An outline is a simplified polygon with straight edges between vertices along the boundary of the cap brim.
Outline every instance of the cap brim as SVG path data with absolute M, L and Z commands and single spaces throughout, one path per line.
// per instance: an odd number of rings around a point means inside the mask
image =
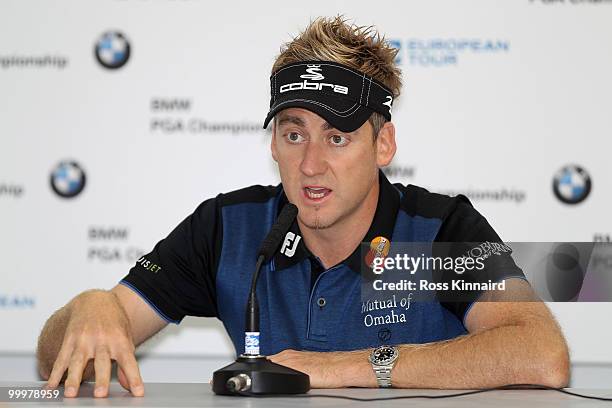
M 315 99 L 316 95 L 309 99 L 307 93 L 303 92 L 299 95 L 304 97 L 299 99 L 287 98 L 283 99 L 279 98 L 275 102 L 268 113 L 263 126 L 265 129 L 278 112 L 288 108 L 296 107 L 306 109 L 315 113 L 324 119 L 335 128 L 342 132 L 353 132 L 362 126 L 370 117 L 374 111 L 368 107 L 355 103 L 350 100 L 342 98 L 334 98 L 334 107 L 325 104 Z

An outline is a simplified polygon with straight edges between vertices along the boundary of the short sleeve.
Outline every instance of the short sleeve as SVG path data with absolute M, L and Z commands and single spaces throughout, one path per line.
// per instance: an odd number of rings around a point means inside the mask
M 445 244 L 435 245 L 436 256 L 457 258 L 463 256 L 468 256 L 473 258 L 482 257 L 482 269 L 474 269 L 458 274 L 452 271 L 446 272 L 437 278 L 446 282 L 449 288 L 452 288 L 451 280 L 459 280 L 469 283 L 481 283 L 500 282 L 509 278 L 518 278 L 525 279 L 524 273 L 516 264 L 511 255 L 512 251 L 510 247 L 504 244 L 501 239 L 485 218 L 476 210 L 472 206 L 466 198 L 461 196 L 457 198 L 458 203 L 445 219 L 436 237 L 435 242 Z M 468 290 L 454 291 L 450 289 L 439 296 L 440 303 L 462 321 L 472 305 L 484 291 L 480 290 Z
M 205 201 L 190 215 L 185 219 L 165 238 L 157 243 L 151 252 L 141 257 L 120 283 L 130 288 L 140 295 L 164 320 L 177 324 L 186 316 L 200 316 L 213 317 L 217 316 L 215 281 L 215 276 L 221 249 L 222 235 L 221 217 L 216 198 Z

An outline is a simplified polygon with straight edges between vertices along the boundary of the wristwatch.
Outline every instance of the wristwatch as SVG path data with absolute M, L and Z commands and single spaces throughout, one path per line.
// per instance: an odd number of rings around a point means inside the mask
M 384 388 L 392 387 L 391 375 L 391 371 L 399 355 L 399 351 L 397 347 L 383 345 L 376 348 L 372 351 L 369 357 L 369 360 L 375 373 L 379 387 Z

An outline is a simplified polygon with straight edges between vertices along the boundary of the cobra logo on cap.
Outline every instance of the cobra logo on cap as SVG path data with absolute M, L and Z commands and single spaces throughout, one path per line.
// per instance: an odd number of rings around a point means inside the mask
M 325 77 L 319 72 L 323 70 L 322 69 L 320 64 L 308 64 L 306 69 L 307 73 L 308 74 L 304 74 L 300 75 L 300 78 L 304 79 L 308 79 L 316 81 L 323 80 Z
M 345 86 L 328 83 L 318 82 L 308 82 L 308 79 L 315 81 L 319 81 L 325 78 L 320 72 L 322 69 L 320 64 L 308 64 L 306 67 L 306 74 L 300 75 L 300 78 L 305 80 L 302 82 L 293 82 L 280 86 L 279 93 L 284 93 L 289 91 L 306 90 L 322 91 L 328 88 L 334 92 L 346 95 L 349 93 L 349 88 Z
M 363 125 L 374 112 L 380 113 L 390 122 L 392 107 L 395 101 L 394 93 L 382 83 L 364 73 L 345 65 L 331 61 L 300 61 L 285 65 L 274 72 L 270 77 L 271 92 L 270 109 L 263 123 L 264 129 L 279 111 L 293 107 L 307 109 L 319 115 L 335 128 L 344 132 L 353 132 Z

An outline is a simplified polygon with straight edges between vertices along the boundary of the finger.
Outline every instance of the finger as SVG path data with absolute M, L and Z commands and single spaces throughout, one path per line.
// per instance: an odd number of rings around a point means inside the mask
M 282 360 L 282 357 L 275 355 L 273 356 L 268 356 L 267 358 L 271 361 L 275 363 L 277 363 Z
M 280 365 L 300 371 L 302 366 L 302 361 L 296 358 L 293 358 L 289 356 L 284 356 L 284 357 L 273 360 L 271 361 L 273 362 Z
M 127 380 L 127 378 L 121 367 L 118 367 L 117 370 L 117 375 L 119 383 L 123 386 L 122 387 L 128 391 L 130 390 L 129 388 L 129 384 Z
M 120 355 L 116 359 L 119 365 L 122 369 L 127 379 L 129 385 L 129 389 L 133 396 L 144 396 L 144 386 L 134 354 L 130 352 L 125 352 Z
M 54 389 L 57 388 L 69 364 L 70 360 L 70 356 L 73 348 L 65 344 L 61 348 L 57 356 L 53 366 L 52 371 L 49 377 L 47 382 L 47 386 Z
M 292 357 L 286 354 L 278 354 L 273 356 L 268 356 L 268 359 L 272 361 L 273 362 L 278 363 L 284 361 L 290 360 L 291 358 Z
M 268 356 L 268 360 L 269 359 L 273 361 L 281 361 L 289 359 L 294 357 L 295 356 L 294 350 L 290 349 L 285 349 L 278 353 L 271 356 Z
M 79 388 L 81 381 L 83 372 L 88 360 L 83 352 L 77 350 L 72 356 L 68 370 L 68 374 L 67 378 L 65 382 L 65 386 L 64 397 L 77 397 Z
M 285 355 L 281 350 L 281 352 L 271 355 L 270 355 L 266 357 L 270 360 L 278 360 L 284 356 Z
M 96 349 L 94 362 L 95 376 L 95 382 L 94 397 L 106 397 L 108 394 L 109 385 L 111 374 L 111 364 L 110 355 L 106 347 L 100 347 Z

